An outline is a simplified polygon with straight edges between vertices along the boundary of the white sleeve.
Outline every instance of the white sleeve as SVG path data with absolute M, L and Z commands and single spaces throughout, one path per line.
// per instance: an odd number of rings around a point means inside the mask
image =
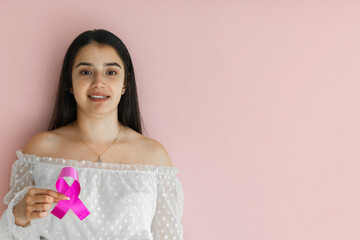
M 182 186 L 180 181 L 176 175 L 168 174 L 158 174 L 157 177 L 158 182 L 157 187 L 157 202 L 154 217 L 152 221 L 151 230 L 154 240 L 183 240 L 183 229 L 181 221 L 182 213 L 183 215 L 184 198 Z
M 38 233 L 38 227 L 36 223 L 35 219 L 30 222 L 30 224 L 24 227 L 15 224 L 15 219 L 13 213 L 13 209 L 23 198 L 31 187 L 34 187 L 34 182 L 32 174 L 32 165 L 28 163 L 22 161 L 16 160 L 12 167 L 10 183 L 10 190 L 5 196 L 3 200 L 8 207 L 3 214 L 0 221 L 0 239 L 40 239 L 40 235 Z

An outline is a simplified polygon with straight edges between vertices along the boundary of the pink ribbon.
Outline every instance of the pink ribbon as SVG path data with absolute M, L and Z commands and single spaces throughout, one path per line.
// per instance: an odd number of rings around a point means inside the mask
M 69 209 L 72 209 L 74 213 L 78 216 L 80 220 L 82 220 L 87 217 L 90 213 L 86 207 L 78 197 L 81 189 L 79 181 L 77 172 L 74 168 L 70 167 L 64 167 L 61 171 L 59 175 L 58 179 L 56 183 L 56 188 L 60 193 L 64 194 L 70 198 L 70 200 L 60 200 L 55 207 L 51 212 L 54 215 L 60 219 L 62 219 Z M 71 177 L 75 179 L 70 187 L 64 179 L 64 177 Z

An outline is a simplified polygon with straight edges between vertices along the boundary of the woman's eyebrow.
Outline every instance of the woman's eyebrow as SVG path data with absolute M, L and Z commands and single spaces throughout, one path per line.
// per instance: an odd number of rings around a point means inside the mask
M 102 65 L 107 66 L 116 66 L 120 68 L 122 67 L 117 63 L 115 62 L 111 62 L 109 63 L 105 63 Z M 77 64 L 76 68 L 82 65 L 89 66 L 94 66 L 90 63 L 84 62 L 79 62 L 81 63 Z

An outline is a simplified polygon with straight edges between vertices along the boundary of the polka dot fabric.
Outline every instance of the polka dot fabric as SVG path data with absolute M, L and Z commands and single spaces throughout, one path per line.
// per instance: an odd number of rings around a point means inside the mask
M 43 239 L 47 240 L 68 239 L 110 239 L 133 240 L 183 240 L 183 230 L 181 222 L 184 200 L 182 185 L 176 175 L 179 171 L 176 167 L 133 164 L 119 164 L 92 162 L 87 160 L 79 161 L 67 159 L 44 157 L 40 157 L 33 154 L 26 154 L 17 149 L 16 154 L 18 158 L 13 164 L 10 182 L 10 191 L 4 196 L 4 202 L 8 207 L 2 216 L 0 223 L 0 239 Z M 48 215 L 43 218 L 33 219 L 29 225 L 25 227 L 17 226 L 12 212 L 13 207 L 17 205 L 31 187 L 51 189 L 57 191 L 55 184 L 61 169 L 70 166 L 77 170 L 81 186 L 80 199 L 91 213 L 85 219 L 81 220 L 70 209 L 61 220 L 50 213 L 57 203 L 53 203 Z M 65 178 L 69 185 L 74 181 L 70 178 Z

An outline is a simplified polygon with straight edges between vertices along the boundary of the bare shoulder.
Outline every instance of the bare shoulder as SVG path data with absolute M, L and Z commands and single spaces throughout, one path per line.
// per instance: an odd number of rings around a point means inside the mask
M 152 165 L 168 166 L 173 167 L 171 160 L 167 151 L 163 145 L 159 142 L 154 139 L 141 135 L 141 139 L 139 142 L 141 145 L 141 149 L 143 149 L 147 156 L 146 158 L 148 163 Z
M 56 140 L 56 137 L 53 132 L 47 131 L 43 132 L 41 132 L 34 135 L 29 139 L 22 151 L 23 153 L 34 154 L 39 156 L 47 154 L 47 150 L 51 148 Z

